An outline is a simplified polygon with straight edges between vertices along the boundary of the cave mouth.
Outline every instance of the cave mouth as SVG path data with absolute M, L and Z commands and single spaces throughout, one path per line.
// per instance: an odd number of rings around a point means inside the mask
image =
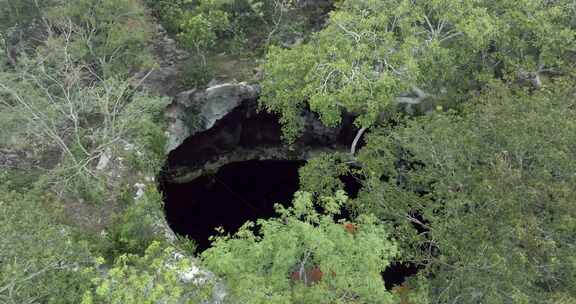
M 287 206 L 291 203 L 294 193 L 299 190 L 299 170 L 307 161 L 293 160 L 250 160 L 226 164 L 210 175 L 204 175 L 186 183 L 172 183 L 165 180 L 161 185 L 164 195 L 164 207 L 167 221 L 172 230 L 180 236 L 185 236 L 195 241 L 197 251 L 202 252 L 211 246 L 210 237 L 217 234 L 216 228 L 221 227 L 228 233 L 235 233 L 245 222 L 271 218 L 277 215 L 273 205 L 277 203 Z M 393 263 L 382 274 L 387 290 L 402 284 L 406 278 L 416 274 L 420 269 L 414 265 L 408 264 Z M 361 186 L 359 179 L 351 175 L 341 177 L 347 192 L 353 199 L 356 195 Z
M 276 160 L 252 160 L 230 163 L 219 168 L 214 174 L 201 176 L 187 183 L 182 184 L 165 182 L 162 187 L 165 199 L 164 207 L 168 224 L 178 235 L 185 236 L 195 241 L 199 252 L 211 247 L 209 237 L 216 234 L 216 227 L 223 227 L 226 232 L 234 233 L 248 220 L 266 219 L 275 216 L 274 204 L 279 203 L 287 206 L 292 200 L 293 195 L 299 188 L 299 168 L 305 165 L 306 161 Z
M 403 285 L 409 277 L 415 276 L 423 267 L 412 263 L 408 263 L 392 262 L 385 270 L 381 275 L 385 283 L 385 288 L 390 291 L 394 290 L 395 287 L 398 287 Z

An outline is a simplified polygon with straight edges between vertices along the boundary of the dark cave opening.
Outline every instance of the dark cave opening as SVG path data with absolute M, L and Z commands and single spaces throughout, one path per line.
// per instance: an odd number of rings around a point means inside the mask
M 406 279 L 417 274 L 422 268 L 414 264 L 408 263 L 400 263 L 394 262 L 390 264 L 382 274 L 382 277 L 385 283 L 386 290 L 393 290 L 393 287 L 400 286 L 405 283 Z
M 170 183 L 164 183 L 163 188 L 165 200 L 165 209 L 167 220 L 170 226 L 177 234 L 189 237 L 196 242 L 198 251 L 202 251 L 210 247 L 209 237 L 216 234 L 215 229 L 222 226 L 226 232 L 235 233 L 246 221 L 269 218 L 276 215 L 273 207 L 275 203 L 287 204 L 291 202 L 293 195 L 299 188 L 299 182 L 298 169 L 306 163 L 303 161 L 253 160 L 233 163 L 225 165 L 212 175 L 204 175 L 190 182 L 182 184 Z
M 232 163 L 220 167 L 218 171 L 211 175 L 205 175 L 183 184 L 163 182 L 162 187 L 165 199 L 165 211 L 167 220 L 170 226 L 178 235 L 185 236 L 195 241 L 198 252 L 208 249 L 211 244 L 209 237 L 217 234 L 215 229 L 222 226 L 226 233 L 234 233 L 248 220 L 252 221 L 269 218 L 276 216 L 273 205 L 277 203 L 287 205 L 291 202 L 293 195 L 299 188 L 299 168 L 305 165 L 306 161 L 272 160 L 251 160 Z M 402 284 L 406 278 L 417 273 L 419 268 L 413 265 L 407 264 L 393 263 L 382 274 L 387 290 Z M 357 177 L 350 175 L 341 178 L 350 197 L 354 198 L 361 187 L 361 183 Z M 344 210 L 343 216 L 347 216 L 348 212 Z

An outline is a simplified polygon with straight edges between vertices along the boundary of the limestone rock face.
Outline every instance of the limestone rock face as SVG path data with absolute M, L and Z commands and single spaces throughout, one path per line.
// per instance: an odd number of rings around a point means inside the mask
M 236 84 L 222 84 L 213 86 L 203 90 L 194 89 L 180 93 L 174 99 L 171 105 L 168 106 L 166 114 L 169 120 L 169 137 L 167 149 L 168 153 L 173 150 L 183 143 L 185 139 L 192 135 L 212 128 L 216 122 L 240 106 L 243 102 L 252 100 L 253 101 L 258 97 L 260 90 L 258 86 L 241 83 Z
M 200 97 L 200 101 L 203 101 L 200 110 L 201 117 L 203 118 L 203 128 L 206 129 L 213 127 L 216 121 L 222 118 L 246 100 L 255 100 L 259 94 L 260 90 L 259 86 L 252 86 L 241 83 L 237 85 L 231 84 L 224 84 L 211 87 L 206 90 L 204 95 Z
M 356 131 L 350 117 L 345 118 L 341 126 L 333 128 L 323 125 L 314 113 L 304 109 L 300 115 L 304 127 L 303 132 L 296 142 L 289 146 L 282 139 L 282 127 L 278 116 L 264 111 L 257 112 L 257 101 L 260 90 L 259 86 L 242 83 L 232 84 L 218 84 L 203 90 L 198 89 L 188 90 L 177 95 L 167 109 L 167 115 L 169 119 L 169 129 L 167 175 L 172 182 L 184 183 L 229 163 L 250 160 L 303 160 L 308 159 L 322 152 L 347 151 L 354 137 Z

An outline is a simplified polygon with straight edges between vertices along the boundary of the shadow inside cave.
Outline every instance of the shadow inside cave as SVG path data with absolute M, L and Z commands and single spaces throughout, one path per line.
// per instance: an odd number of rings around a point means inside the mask
M 305 165 L 306 161 L 272 160 L 252 160 L 232 163 L 220 167 L 218 171 L 211 175 L 205 175 L 183 184 L 164 182 L 161 186 L 165 199 L 165 211 L 168 224 L 178 235 L 187 237 L 195 241 L 198 253 L 208 249 L 211 244 L 210 237 L 217 234 L 216 227 L 223 227 L 226 233 L 234 233 L 247 221 L 253 221 L 270 218 L 276 216 L 274 204 L 278 203 L 286 206 L 290 204 L 294 194 L 299 188 L 299 168 Z M 413 265 L 393 263 L 382 274 L 387 289 L 400 285 L 404 282 L 406 278 L 417 273 L 419 269 Z M 356 177 L 350 175 L 341 177 L 347 192 L 352 198 L 356 197 L 361 185 Z M 349 217 L 348 212 L 344 210 L 342 216 Z
M 198 251 L 202 251 L 210 247 L 209 237 L 216 234 L 216 227 L 223 227 L 226 232 L 234 233 L 248 220 L 266 219 L 275 216 L 274 204 L 278 203 L 286 205 L 290 203 L 294 193 L 299 189 L 299 182 L 298 169 L 306 163 L 302 161 L 283 161 L 273 160 L 265 161 L 255 160 L 227 164 L 223 166 L 213 175 L 204 175 L 186 184 L 167 183 L 163 184 L 166 217 L 170 226 L 177 234 L 187 236 L 196 242 Z

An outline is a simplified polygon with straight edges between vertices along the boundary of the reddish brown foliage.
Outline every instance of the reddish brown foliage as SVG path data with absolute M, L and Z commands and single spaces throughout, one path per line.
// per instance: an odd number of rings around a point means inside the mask
M 303 273 L 302 278 L 299 271 L 293 271 L 290 275 L 292 281 L 296 282 L 302 280 L 303 280 L 309 284 L 316 283 L 322 280 L 324 274 L 323 273 L 320 268 L 316 266 L 305 271 Z M 332 271 L 333 275 L 336 275 L 333 273 Z
M 323 274 L 319 267 L 315 267 L 313 268 L 307 272 L 307 274 L 309 277 L 309 281 L 315 283 L 313 282 L 318 282 L 322 280 Z
M 357 226 L 355 224 L 351 223 L 345 223 L 344 226 L 345 230 L 349 233 L 351 234 L 355 234 L 357 231 Z

